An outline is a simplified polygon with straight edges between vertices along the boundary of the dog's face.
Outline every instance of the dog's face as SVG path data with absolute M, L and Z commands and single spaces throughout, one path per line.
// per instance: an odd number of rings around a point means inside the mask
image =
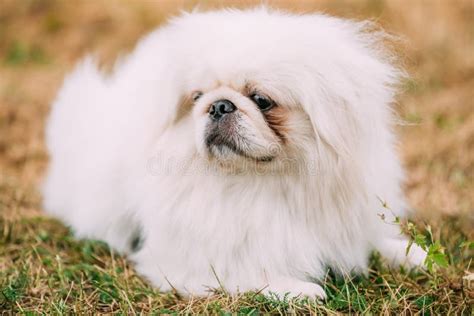
M 193 106 L 192 115 L 195 126 L 195 140 L 197 149 L 201 156 L 213 161 L 217 161 L 222 165 L 240 167 L 245 166 L 252 167 L 256 165 L 262 168 L 293 164 L 294 165 L 300 157 L 296 153 L 297 145 L 303 142 L 303 137 L 310 139 L 313 133 L 309 119 L 302 109 L 288 100 L 288 98 L 282 98 L 276 93 L 262 85 L 245 80 L 240 83 L 218 84 L 214 87 L 195 91 L 191 95 Z

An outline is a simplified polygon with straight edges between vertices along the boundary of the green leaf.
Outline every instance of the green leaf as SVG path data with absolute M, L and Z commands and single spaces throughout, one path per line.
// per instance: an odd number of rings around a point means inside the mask
M 415 237 L 414 241 L 417 245 L 426 250 L 427 245 L 427 241 L 426 236 L 425 236 L 421 234 L 417 234 Z
M 443 253 L 437 253 L 431 256 L 432 260 L 439 266 L 442 267 L 446 267 L 450 264 L 449 263 L 447 259 L 447 256 Z

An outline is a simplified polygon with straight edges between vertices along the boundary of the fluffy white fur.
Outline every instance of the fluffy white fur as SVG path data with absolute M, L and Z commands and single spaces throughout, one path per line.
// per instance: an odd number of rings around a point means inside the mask
M 366 31 L 367 24 L 317 14 L 295 15 L 259 8 L 245 11 L 233 10 L 184 14 L 142 39 L 133 53 L 119 64 L 111 76 L 100 73 L 91 59 L 86 59 L 66 79 L 53 105 L 46 136 L 51 160 L 43 190 L 45 209 L 72 227 L 78 237 L 104 240 L 114 248 L 130 256 L 139 272 L 164 291 L 174 288 L 184 294 L 206 295 L 209 289 L 223 286 L 231 293 L 259 289 L 284 294 L 325 297 L 320 281 L 329 267 L 340 273 L 365 273 L 371 250 L 377 250 L 393 264 L 421 265 L 426 254 L 415 245 L 406 257 L 407 240 L 392 222 L 395 216 L 403 216 L 406 207 L 400 185 L 403 175 L 395 149 L 395 139 L 391 128 L 394 118 L 391 105 L 400 73 L 380 45 L 380 35 Z M 244 151 L 252 157 L 274 157 L 268 162 L 240 156 L 225 147 L 206 148 L 204 137 L 210 104 L 219 99 L 230 99 L 239 109 L 239 135 L 245 140 Z M 271 130 L 256 106 L 242 91 L 249 84 L 268 93 L 285 112 L 286 140 L 279 139 Z M 188 102 L 194 91 L 203 91 L 202 96 L 192 105 Z M 142 245 L 132 252 L 131 246 L 141 236 Z

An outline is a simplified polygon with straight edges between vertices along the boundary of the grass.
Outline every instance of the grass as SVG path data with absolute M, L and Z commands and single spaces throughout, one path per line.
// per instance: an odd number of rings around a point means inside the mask
M 389 313 L 420 312 L 424 314 L 469 314 L 474 291 L 466 285 L 460 277 L 471 264 L 472 252 L 467 245 L 462 245 L 467 239 L 457 219 L 449 219 L 439 233 L 442 244 L 446 245 L 449 263 L 447 267 L 430 272 L 394 271 L 387 269 L 376 254 L 372 258 L 370 271 L 367 276 L 339 277 L 329 273 L 325 281 L 325 289 L 329 298 L 322 304 L 305 299 L 295 300 L 280 300 L 275 297 L 266 297 L 257 293 L 246 293 L 234 298 L 219 291 L 209 298 L 186 300 L 172 293 L 159 293 L 136 275 L 125 259 L 115 254 L 103 243 L 95 241 L 76 241 L 62 224 L 40 217 L 33 217 L 11 224 L 1 222 L 0 238 L 1 256 L 8 257 L 11 264 L 0 271 L 0 309 L 24 313 L 42 312 L 46 314 L 99 312 L 146 313 L 207 313 L 255 315 L 262 312 L 281 314 L 293 312 L 332 313 L 340 312 L 369 313 Z M 458 232 L 453 236 L 453 230 Z
M 473 315 L 474 293 L 473 245 L 474 235 L 474 78 L 474 6 L 470 0 L 446 1 L 392 1 L 372 0 L 270 1 L 276 6 L 299 12 L 318 10 L 345 17 L 374 19 L 390 32 L 403 37 L 396 48 L 412 78 L 404 84 L 397 109 L 405 124 L 399 127 L 401 138 L 401 154 L 407 169 L 406 193 L 411 206 L 416 210 L 415 226 L 405 226 L 418 243 L 426 243 L 427 249 L 431 249 L 432 270 L 420 272 L 388 269 L 374 253 L 368 275 L 342 278 L 328 273 L 324 284 L 329 297 L 323 304 L 304 300 L 279 300 L 256 293 L 246 293 L 233 298 L 220 291 L 207 298 L 187 300 L 172 293 L 160 293 L 137 275 L 126 259 L 110 251 L 107 246 L 100 242 L 75 240 L 65 226 L 43 215 L 37 188 L 47 162 L 42 132 L 49 105 L 65 74 L 85 52 L 95 52 L 106 68 L 122 52 L 130 49 L 139 37 L 158 25 L 169 15 L 193 6 L 197 1 L 158 1 L 136 2 L 120 0 L 108 1 L 2 0 L 0 7 L 0 314 L 141 313 L 193 313 L 254 315 L 263 313 L 280 314 L 295 313 L 416 314 L 450 314 Z M 222 6 L 221 2 L 211 1 L 201 6 L 208 7 Z M 228 1 L 239 6 L 245 6 L 252 1 Z

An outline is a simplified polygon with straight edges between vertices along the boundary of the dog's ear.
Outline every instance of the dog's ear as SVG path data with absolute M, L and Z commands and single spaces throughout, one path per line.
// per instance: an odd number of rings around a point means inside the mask
M 319 183 L 323 183 L 319 189 L 328 191 L 328 196 L 338 191 L 334 199 L 343 203 L 343 207 L 356 196 L 362 200 L 374 192 L 366 192 L 364 188 L 380 167 L 375 165 L 385 160 L 392 170 L 398 170 L 397 162 L 392 157 L 396 154 L 392 145 L 395 141 L 391 128 L 394 122 L 394 114 L 391 107 L 399 80 L 403 73 L 393 65 L 393 59 L 381 48 L 380 34 L 366 33 L 361 24 L 337 20 L 331 20 L 338 29 L 332 33 L 331 39 L 324 47 L 316 43 L 326 43 L 324 38 L 319 37 L 310 48 L 317 57 L 306 61 L 304 74 L 299 83 L 300 89 L 299 102 L 309 117 L 316 139 L 316 165 Z
M 327 146 L 331 147 L 338 156 L 353 159 L 360 147 L 370 143 L 382 133 L 391 134 L 388 126 L 392 125 L 394 116 L 391 108 L 400 78 L 404 76 L 404 72 L 394 65 L 395 59 L 384 46 L 385 36 L 381 31 L 371 31 L 374 27 L 369 23 L 364 22 L 360 23 L 344 21 L 337 21 L 341 25 L 335 24 L 339 29 L 334 32 L 332 40 L 327 46 L 322 48 L 315 45 L 314 50 L 318 50 L 318 58 L 314 58 L 308 76 L 312 88 L 302 105 L 309 116 L 315 131 L 320 138 Z
M 314 131 L 318 145 L 324 147 L 332 152 L 339 157 L 348 157 L 355 147 L 354 140 L 357 140 L 357 129 L 358 123 L 347 108 L 347 104 L 342 100 L 336 96 L 332 96 L 327 93 L 321 94 L 313 92 L 314 96 L 309 101 L 301 104 L 308 115 Z

